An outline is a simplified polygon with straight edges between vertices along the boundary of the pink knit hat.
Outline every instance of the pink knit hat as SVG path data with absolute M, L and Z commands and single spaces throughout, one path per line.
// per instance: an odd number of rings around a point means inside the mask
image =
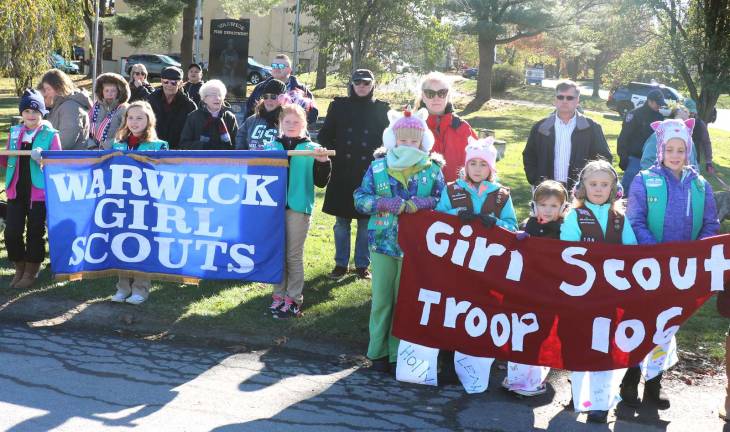
M 430 152 L 435 140 L 433 134 L 428 128 L 426 121 L 429 112 L 424 108 L 412 113 L 407 109 L 402 113 L 392 110 L 388 111 L 388 117 L 391 125 L 383 131 L 383 145 L 388 150 L 395 148 L 397 139 L 415 139 L 421 143 L 420 149 L 425 152 Z
M 475 139 L 469 135 L 466 150 L 466 156 L 464 164 L 466 166 L 471 159 L 481 159 L 487 162 L 492 172 L 497 172 L 496 167 L 497 150 L 494 145 L 494 137 L 488 137 L 481 139 Z
M 687 160 L 689 160 L 692 149 L 692 133 L 695 123 L 695 119 L 691 118 L 683 121 L 678 119 L 670 119 L 662 121 L 658 121 L 651 123 L 651 127 L 655 131 L 657 138 L 657 163 L 660 165 L 663 161 L 666 144 L 669 140 L 676 138 L 681 139 L 685 144 L 686 148 Z

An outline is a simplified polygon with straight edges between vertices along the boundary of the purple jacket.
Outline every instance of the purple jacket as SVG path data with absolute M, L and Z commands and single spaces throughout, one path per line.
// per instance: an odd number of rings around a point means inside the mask
M 681 180 L 676 178 L 667 167 L 655 165 L 647 169 L 663 176 L 667 185 L 667 202 L 662 242 L 691 241 L 693 216 L 689 194 L 692 180 L 698 177 L 697 171 L 691 167 L 685 167 Z M 653 244 L 658 243 L 649 229 L 647 218 L 647 198 L 646 189 L 640 172 L 634 179 L 631 186 L 628 201 L 627 214 L 639 244 Z M 703 223 L 699 233 L 698 239 L 709 237 L 717 234 L 720 225 L 717 219 L 716 205 L 711 185 L 706 181 L 705 186 L 705 203 L 703 217 Z

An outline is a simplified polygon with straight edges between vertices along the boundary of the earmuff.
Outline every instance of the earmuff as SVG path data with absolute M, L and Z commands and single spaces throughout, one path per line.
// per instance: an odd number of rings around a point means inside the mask
M 623 188 L 619 180 L 619 177 L 617 172 L 610 162 L 603 159 L 597 159 L 586 164 L 579 174 L 578 178 L 579 180 L 575 184 L 572 190 L 572 195 L 576 197 L 576 192 L 582 188 L 585 189 L 584 182 L 584 173 L 591 163 L 598 162 L 605 162 L 601 168 L 607 168 L 614 175 L 614 182 L 609 199 L 612 202 L 623 197 Z
M 559 188 L 563 194 L 564 200 L 558 212 L 562 215 L 567 211 L 570 205 L 569 202 L 570 201 L 568 191 L 562 183 L 553 180 L 549 180 L 540 184 L 534 189 L 533 194 L 533 199 L 529 202 L 530 210 L 530 216 L 537 216 L 537 204 L 534 199 L 535 196 L 539 194 L 539 190 L 543 187 L 547 187 L 547 181 L 553 186 L 559 185 Z

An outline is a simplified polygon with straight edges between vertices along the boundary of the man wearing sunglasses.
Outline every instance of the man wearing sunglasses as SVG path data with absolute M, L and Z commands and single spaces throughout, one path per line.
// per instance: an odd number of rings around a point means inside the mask
M 354 208 L 353 193 L 360 185 L 367 169 L 374 158 L 373 152 L 382 145 L 383 130 L 390 124 L 387 115 L 389 108 L 389 103 L 374 98 L 375 78 L 373 73 L 365 68 L 353 71 L 348 88 L 348 97 L 335 97 L 328 109 L 324 124 L 318 135 L 318 141 L 322 145 L 338 153 L 333 157 L 330 182 L 326 190 L 323 211 L 337 218 L 334 226 L 335 254 L 335 266 L 328 278 L 339 281 L 348 274 L 350 257 L 350 235 L 353 218 L 357 221 L 357 230 L 354 251 L 355 274 L 362 279 L 370 279 L 369 265 L 370 259 L 367 228 L 369 216 L 358 213 Z
M 247 100 L 246 113 L 246 117 L 253 115 L 258 101 L 259 101 L 264 93 L 267 83 L 273 79 L 281 81 L 285 83 L 287 93 L 292 93 L 297 90 L 301 90 L 304 97 L 312 102 L 307 108 L 307 120 L 310 125 L 317 121 L 318 111 L 314 103 L 314 97 L 310 90 L 303 84 L 299 83 L 295 75 L 292 75 L 291 61 L 287 55 L 283 54 L 278 54 L 273 59 L 271 63 L 271 74 L 272 76 L 262 81 L 256 86 Z
M 177 67 L 167 67 L 162 70 L 160 79 L 162 84 L 161 88 L 157 89 L 150 95 L 148 100 L 155 114 L 156 120 L 156 131 L 159 139 L 167 141 L 171 150 L 179 148 L 180 137 L 189 113 L 197 109 L 196 105 L 183 90 L 183 71 Z
M 539 121 L 533 126 L 523 153 L 523 164 L 528 182 L 534 187 L 546 179 L 558 180 L 571 190 L 580 172 L 588 161 L 601 158 L 611 162 L 612 156 L 600 125 L 582 114 L 577 110 L 580 100 L 580 94 L 576 83 L 568 80 L 559 83 L 556 88 L 555 111 L 546 118 Z

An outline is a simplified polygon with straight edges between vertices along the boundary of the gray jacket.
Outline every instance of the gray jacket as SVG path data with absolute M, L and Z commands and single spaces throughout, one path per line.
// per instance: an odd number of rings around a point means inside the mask
M 101 149 L 111 149 L 114 141 L 114 138 L 118 130 L 122 125 L 127 106 L 124 102 L 112 116 L 106 139 L 101 142 Z M 97 124 L 100 124 L 109 112 L 113 108 L 102 102 L 97 116 Z M 90 136 L 88 141 L 87 148 L 92 148 L 96 147 L 96 142 L 93 137 L 94 131 L 90 129 Z
M 265 119 L 256 115 L 252 115 L 246 119 L 238 131 L 236 139 L 236 149 L 241 150 L 263 150 L 264 146 L 275 140 L 278 136 L 278 128 L 274 127 L 270 127 Z
M 53 106 L 48 114 L 47 119 L 59 133 L 61 142 L 61 146 L 63 150 L 86 150 L 86 142 L 89 135 L 89 125 L 88 112 L 91 107 L 91 102 L 88 96 L 85 92 L 77 91 L 68 96 L 56 96 Z

